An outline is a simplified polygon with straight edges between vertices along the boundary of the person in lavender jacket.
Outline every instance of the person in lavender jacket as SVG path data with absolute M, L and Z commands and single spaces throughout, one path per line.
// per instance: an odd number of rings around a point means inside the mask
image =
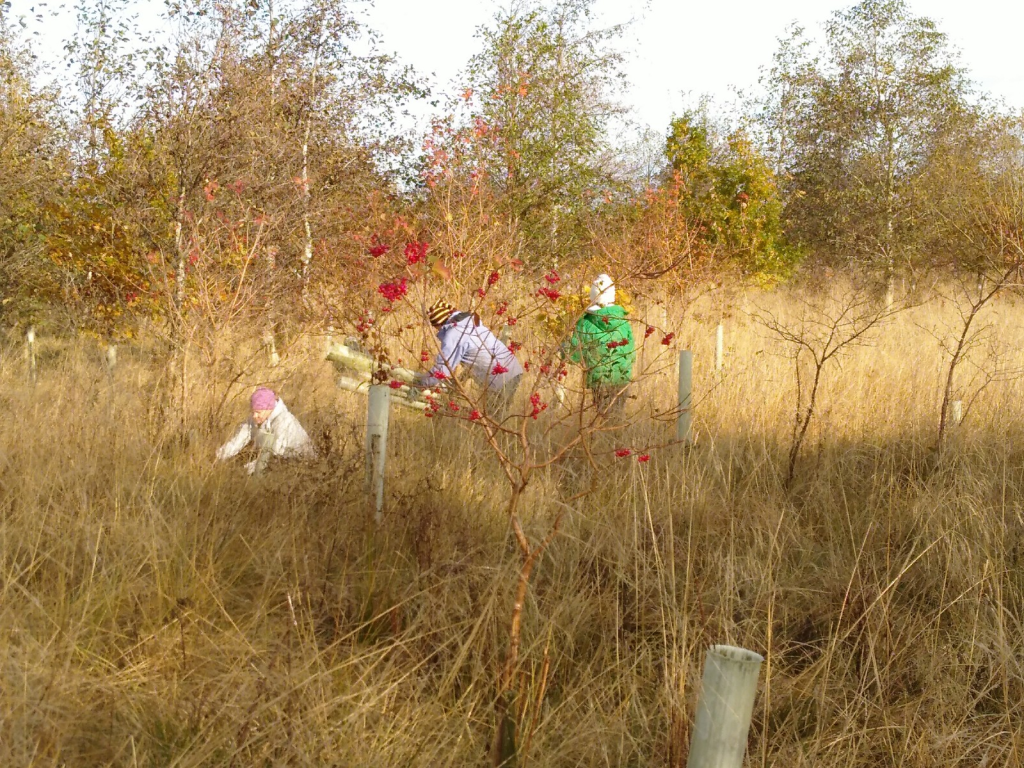
M 468 312 L 457 312 L 454 306 L 443 300 L 437 300 L 429 307 L 427 315 L 431 325 L 437 329 L 440 351 L 431 370 L 420 377 L 419 386 L 425 388 L 437 387 L 454 377 L 456 369 L 461 365 L 467 367 L 473 377 L 486 391 L 485 407 L 492 418 L 501 421 L 507 416 L 524 371 L 523 367 L 506 345 L 497 338 L 492 331 L 482 324 L 478 315 Z

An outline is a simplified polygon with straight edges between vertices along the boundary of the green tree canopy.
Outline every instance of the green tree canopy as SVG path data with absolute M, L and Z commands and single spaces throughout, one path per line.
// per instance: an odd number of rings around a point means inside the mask
M 820 260 L 865 264 L 891 272 L 915 261 L 919 254 L 919 215 L 915 185 L 941 146 L 954 141 L 971 119 L 970 83 L 946 37 L 930 19 L 913 15 L 904 0 L 866 0 L 834 15 L 825 27 L 824 45 L 818 57 L 798 27 L 781 44 L 773 66 L 764 81 L 768 92 L 760 114 L 781 175 L 786 182 L 788 224 L 792 236 Z
M 566 253 L 578 242 L 580 213 L 613 182 L 606 155 L 608 122 L 623 111 L 613 98 L 622 81 L 622 55 L 613 47 L 623 30 L 620 25 L 598 30 L 591 27 L 592 0 L 559 0 L 550 6 L 520 4 L 498 14 L 492 25 L 479 30 L 484 49 L 469 62 L 467 98 L 472 99 L 472 119 L 488 139 L 479 143 L 490 181 L 502 206 L 539 253 Z
M 709 245 L 719 249 L 721 255 L 745 272 L 767 280 L 783 277 L 791 272 L 797 260 L 798 250 L 787 245 L 783 233 L 782 216 L 783 206 L 775 175 L 768 160 L 756 147 L 745 130 L 736 128 L 722 138 L 709 119 L 705 108 L 673 118 L 666 143 L 666 153 L 675 184 L 692 219 L 703 223 L 704 237 Z
M 0 318 L 31 319 L 60 285 L 59 277 L 51 270 L 39 268 L 46 230 L 46 204 L 61 195 L 69 158 L 63 144 L 63 127 L 59 112 L 59 95 L 55 90 L 37 87 L 34 81 L 35 71 L 29 45 L 7 24 L 6 8 L 0 7 Z

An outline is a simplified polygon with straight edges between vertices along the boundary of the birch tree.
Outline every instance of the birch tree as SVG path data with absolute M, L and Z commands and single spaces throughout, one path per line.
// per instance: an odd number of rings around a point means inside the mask
M 913 192 L 915 181 L 927 168 L 938 146 L 953 140 L 970 115 L 970 83 L 946 37 L 930 19 L 913 15 L 904 0 L 867 0 L 833 15 L 826 25 L 823 45 L 817 58 L 799 29 L 783 42 L 767 81 L 769 96 L 762 115 L 783 176 L 788 180 L 788 218 L 791 234 L 821 260 L 878 268 L 890 281 L 897 270 L 912 264 L 918 255 L 919 212 Z
M 474 106 L 471 119 L 491 140 L 480 145 L 487 157 L 489 179 L 507 215 L 540 253 L 569 253 L 579 242 L 581 213 L 615 183 L 613 170 L 607 160 L 609 124 L 624 111 L 615 99 L 624 82 L 623 57 L 615 45 L 625 29 L 620 25 L 597 29 L 591 21 L 593 0 L 560 0 L 549 7 L 538 5 L 517 5 L 496 15 L 492 24 L 479 30 L 483 48 L 470 62 L 467 71 L 469 87 L 464 95 Z

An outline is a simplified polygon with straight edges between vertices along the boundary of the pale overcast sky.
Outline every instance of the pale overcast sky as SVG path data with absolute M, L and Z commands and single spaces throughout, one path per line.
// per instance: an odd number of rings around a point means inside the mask
M 811 36 L 820 37 L 823 22 L 835 11 L 855 4 L 833 0 L 733 0 L 729 2 L 670 0 L 596 0 L 601 22 L 608 24 L 633 20 L 624 40 L 630 89 L 626 99 L 635 109 L 638 121 L 659 129 L 667 126 L 671 116 L 706 92 L 717 101 L 729 101 L 732 87 L 750 88 L 757 83 L 760 67 L 769 65 L 778 40 L 791 22 L 799 22 Z M 492 0 L 380 0 L 368 15 L 371 25 L 381 32 L 385 47 L 398 53 L 424 73 L 435 73 L 441 86 L 453 79 L 476 48 L 475 29 L 488 21 L 503 4 Z M 982 87 L 1017 109 L 1024 108 L 1024 68 L 1020 60 L 1020 35 L 1024 25 L 1024 3 L 995 0 L 911 0 L 912 12 L 934 19 L 961 53 L 963 62 Z
M 681 0 L 597 0 L 598 25 L 632 21 L 623 42 L 630 88 L 623 100 L 635 109 L 634 120 L 661 131 L 673 115 L 705 93 L 718 102 L 729 102 L 732 87 L 752 88 L 757 82 L 760 67 L 769 65 L 779 37 L 790 22 L 797 21 L 813 36 L 820 36 L 822 23 L 835 11 L 853 4 L 834 0 L 734 0 L 730 2 L 685 2 Z M 494 0 L 378 0 L 373 8 L 357 3 L 368 25 L 379 31 L 383 49 L 392 52 L 430 78 L 436 89 L 453 91 L 452 81 L 480 45 L 474 34 L 477 27 L 488 22 L 502 4 Z M 1016 110 L 1024 107 L 1024 69 L 1019 60 L 1020 32 L 1024 27 L 1024 3 L 993 0 L 910 0 L 913 13 L 933 18 L 961 53 L 963 62 L 978 85 Z M 62 17 L 29 28 L 40 33 L 34 39 L 42 60 L 61 62 L 64 41 L 74 32 L 73 12 L 65 11 Z M 34 0 L 12 0 L 11 17 L 29 15 L 29 9 L 40 5 Z M 136 6 L 143 23 L 154 18 L 158 2 L 139 0 Z

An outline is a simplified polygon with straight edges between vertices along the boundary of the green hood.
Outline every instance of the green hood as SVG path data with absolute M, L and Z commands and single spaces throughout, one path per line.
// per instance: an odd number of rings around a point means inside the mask
M 585 314 L 578 320 L 573 334 L 566 347 L 570 361 L 583 365 L 586 372 L 586 383 L 588 387 L 621 386 L 631 381 L 635 349 L 631 326 L 624 308 L 617 305 L 611 305 Z

